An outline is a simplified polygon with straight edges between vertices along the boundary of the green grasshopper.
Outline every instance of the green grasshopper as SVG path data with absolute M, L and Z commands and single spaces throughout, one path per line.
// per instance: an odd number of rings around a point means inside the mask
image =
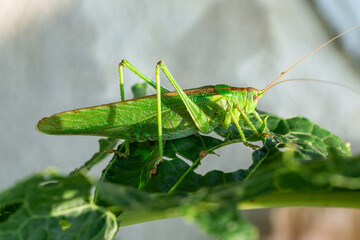
M 147 77 L 125 59 L 118 65 L 121 101 L 113 103 L 95 106 L 62 112 L 41 119 L 35 128 L 42 133 L 60 135 L 83 135 L 102 136 L 123 139 L 127 142 L 125 156 L 130 153 L 128 141 L 158 141 L 159 157 L 161 161 L 163 154 L 163 141 L 185 137 L 200 132 L 207 135 L 220 125 L 226 129 L 234 122 L 243 143 L 255 150 L 260 147 L 248 142 L 239 124 L 240 118 L 244 119 L 254 133 L 262 138 L 272 136 L 264 131 L 266 125 L 255 109 L 260 98 L 269 89 L 278 84 L 289 81 L 296 81 L 301 79 L 278 80 L 299 63 L 312 54 L 335 39 L 359 26 L 358 25 L 331 39 L 304 57 L 284 72 L 261 91 L 252 87 L 242 88 L 231 87 L 224 84 L 200 87 L 183 91 L 170 73 L 165 64 L 161 61 L 156 64 L 156 83 Z M 123 67 L 126 67 L 146 82 L 156 90 L 156 94 L 149 96 L 124 101 Z M 164 73 L 176 91 L 172 92 L 160 86 L 160 70 Z M 249 118 L 250 113 L 254 115 L 261 127 L 257 130 Z

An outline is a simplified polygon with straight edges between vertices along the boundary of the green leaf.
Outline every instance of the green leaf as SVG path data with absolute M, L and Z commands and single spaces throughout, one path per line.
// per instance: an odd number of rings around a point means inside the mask
M 212 171 L 203 176 L 195 173 L 194 171 L 198 166 L 203 158 L 200 153 L 211 153 L 218 148 L 241 141 L 240 137 L 219 127 L 218 132 L 223 136 L 228 136 L 224 141 L 212 137 L 197 135 L 193 135 L 186 138 L 178 139 L 166 142 L 164 150 L 165 161 L 160 164 L 156 175 L 152 176 L 150 181 L 151 172 L 156 161 L 157 144 L 148 143 L 132 143 L 130 146 L 133 152 L 127 159 L 114 156 L 112 160 L 102 175 L 102 180 L 132 186 L 148 192 L 159 192 L 166 193 L 170 191 L 174 191 L 193 192 L 202 187 L 210 187 L 227 183 L 242 181 L 249 174 L 250 170 L 255 170 L 265 162 L 268 164 L 279 159 L 279 154 L 284 151 L 294 151 L 297 159 L 303 161 L 324 159 L 328 157 L 330 147 L 334 148 L 341 154 L 346 156 L 350 155 L 349 149 L 345 145 L 339 138 L 306 119 L 302 117 L 297 117 L 286 119 L 282 119 L 272 115 L 267 119 L 267 124 L 273 137 L 266 140 L 263 147 L 253 153 L 253 164 L 249 170 L 241 169 L 228 173 L 224 173 L 220 171 Z M 180 158 L 186 159 L 192 162 L 191 166 Z M 245 131 L 249 127 L 244 127 Z
M 141 188 L 144 184 L 150 180 L 149 177 L 154 165 L 158 159 L 158 150 L 157 145 L 150 142 L 135 142 L 130 145 L 130 155 L 125 158 L 114 154 L 113 158 L 108 165 L 104 171 L 101 179 L 112 182 L 122 184 L 136 188 Z M 118 150 L 122 148 L 124 143 L 118 147 Z
M 139 98 L 145 96 L 146 96 L 147 92 L 148 83 L 138 83 L 132 86 L 132 91 L 134 98 Z
M 279 151 L 276 155 L 277 161 L 261 166 L 249 177 L 241 181 L 219 185 L 212 187 L 203 187 L 191 193 L 179 192 L 170 194 L 164 193 L 151 193 L 140 191 L 130 187 L 105 182 L 98 186 L 98 190 L 107 204 L 117 206 L 127 213 L 122 218 L 122 224 L 127 225 L 167 217 L 183 216 L 189 208 L 196 208 L 205 214 L 206 211 L 233 204 L 240 204 L 239 207 L 246 206 L 255 207 L 259 206 L 264 207 L 293 206 L 303 205 L 318 206 L 332 206 L 355 207 L 360 208 L 360 204 L 357 200 L 360 196 L 359 178 L 355 173 L 360 171 L 360 157 L 346 157 L 335 155 L 328 160 L 310 161 L 305 161 L 298 167 L 294 167 L 292 151 L 284 152 Z M 330 167 L 337 170 L 333 172 L 327 171 Z M 334 168 L 337 163 L 341 163 L 339 168 Z M 345 183 L 342 178 L 351 180 Z
M 150 175 L 154 160 L 153 154 L 158 151 L 156 143 L 131 143 L 130 148 L 134 154 L 127 159 L 114 156 L 101 178 L 102 182 L 96 189 L 101 200 L 97 203 L 106 206 L 116 206 L 121 224 L 126 225 L 157 219 L 179 216 L 188 216 L 202 226 L 206 232 L 222 239 L 241 238 L 256 239 L 256 231 L 242 220 L 233 206 L 244 208 L 292 206 L 306 205 L 315 206 L 333 206 L 360 207 L 360 203 L 356 200 L 360 195 L 359 177 L 360 165 L 359 157 L 350 157 L 350 150 L 339 138 L 303 117 L 296 117 L 285 119 L 270 114 L 265 124 L 273 138 L 267 138 L 263 143 L 263 147 L 253 152 L 252 157 L 253 163 L 249 169 L 239 169 L 226 173 L 217 170 L 201 175 L 194 172 L 206 155 L 212 153 L 217 149 L 230 144 L 242 144 L 234 125 L 227 129 L 219 127 L 216 131 L 224 140 L 207 136 L 197 135 L 165 142 L 164 161 L 160 163 L 156 174 L 147 179 L 143 178 Z M 249 127 L 241 122 L 246 136 L 252 141 L 258 141 L 262 138 L 253 135 Z M 223 219 L 228 219 L 233 227 L 227 228 Z M 261 113 L 263 118 L 267 114 Z
M 0 194 L 1 213 L 10 206 L 14 204 L 17 206 L 15 211 L 9 212 L 0 224 L 0 239 L 88 239 L 112 239 L 117 231 L 117 223 L 114 215 L 110 212 L 102 208 L 91 203 L 90 198 L 91 182 L 80 174 L 68 177 L 63 177 L 54 172 L 45 172 L 42 174 L 37 174 L 17 184 L 13 187 L 5 191 Z
M 243 148 L 237 128 L 232 124 L 227 130 L 219 126 L 215 131 L 220 137 L 203 136 L 199 134 L 164 142 L 163 162 L 158 162 L 159 155 L 157 141 L 135 142 L 129 144 L 131 154 L 126 158 L 115 155 L 104 170 L 99 181 L 96 185 L 84 175 L 94 165 L 106 157 L 105 149 L 114 147 L 118 139 L 100 139 L 100 149 L 90 160 L 68 177 L 64 177 L 53 171 L 47 171 L 24 180 L 0 194 L 0 239 L 46 239 L 50 237 L 57 239 L 112 239 L 117 231 L 119 222 L 123 226 L 159 219 L 182 216 L 199 225 L 207 233 L 219 239 L 257 239 L 257 230 L 243 219 L 238 209 L 293 206 L 327 206 L 360 208 L 360 156 L 351 157 L 349 148 L 336 136 L 303 117 L 281 118 L 261 112 L 263 120 L 268 115 L 267 121 L 260 125 L 254 118 L 250 118 L 257 129 L 268 133 L 273 137 L 256 136 L 243 120 L 239 122 L 249 142 L 262 141 L 262 147 L 252 153 L 252 165 L 247 169 L 235 169 L 230 172 L 214 170 L 202 175 L 194 171 L 208 154 L 214 154 L 217 149 L 232 144 L 237 144 Z M 96 188 L 93 203 L 91 191 L 94 184 Z M 118 145 L 118 152 L 124 149 L 125 143 Z M 144 93 L 141 85 L 138 94 Z M 238 161 L 241 156 L 233 156 Z

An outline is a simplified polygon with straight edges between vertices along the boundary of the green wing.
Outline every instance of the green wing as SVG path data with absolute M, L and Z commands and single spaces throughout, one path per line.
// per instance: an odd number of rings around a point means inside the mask
M 37 125 L 37 130 L 46 134 L 65 135 L 86 135 L 110 137 L 138 141 L 153 140 L 157 140 L 157 118 L 156 95 L 152 95 L 146 97 L 119 102 L 67 111 L 43 118 Z M 162 114 L 163 136 L 164 140 L 179 138 L 193 134 L 198 131 L 191 117 L 187 111 L 185 106 L 176 92 L 162 94 Z M 224 110 L 226 103 L 221 95 L 217 94 L 212 88 L 188 90 L 184 92 L 212 119 L 211 124 L 214 128 L 220 123 L 219 119 L 222 119 Z

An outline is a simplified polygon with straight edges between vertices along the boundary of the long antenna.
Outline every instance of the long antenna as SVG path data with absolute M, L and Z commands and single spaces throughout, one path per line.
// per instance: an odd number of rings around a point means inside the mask
M 261 90 L 264 92 L 271 88 L 271 85 L 277 81 L 288 72 L 301 62 L 314 53 L 331 42 L 343 35 L 349 32 L 358 27 L 360 27 L 360 24 L 357 25 L 349 29 L 344 32 L 339 34 L 326 42 L 312 51 L 302 58 L 297 62 L 285 71 L 280 74 L 280 76 L 273 81 L 263 89 Z
M 359 91 L 344 84 L 339 83 L 330 81 L 317 79 L 301 78 L 297 78 L 295 79 L 288 79 L 277 82 L 273 84 L 264 91 L 262 89 L 262 93 L 266 92 L 266 91 L 275 86 L 281 83 L 287 82 L 300 81 L 304 81 L 317 82 L 330 84 L 342 87 L 347 89 L 348 90 L 352 91 L 358 94 L 360 94 L 360 91 Z

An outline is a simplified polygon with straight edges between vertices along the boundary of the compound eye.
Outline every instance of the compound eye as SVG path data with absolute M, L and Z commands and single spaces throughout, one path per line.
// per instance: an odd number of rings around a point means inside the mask
M 253 97 L 253 101 L 256 102 L 258 101 L 259 97 L 255 94 Z

